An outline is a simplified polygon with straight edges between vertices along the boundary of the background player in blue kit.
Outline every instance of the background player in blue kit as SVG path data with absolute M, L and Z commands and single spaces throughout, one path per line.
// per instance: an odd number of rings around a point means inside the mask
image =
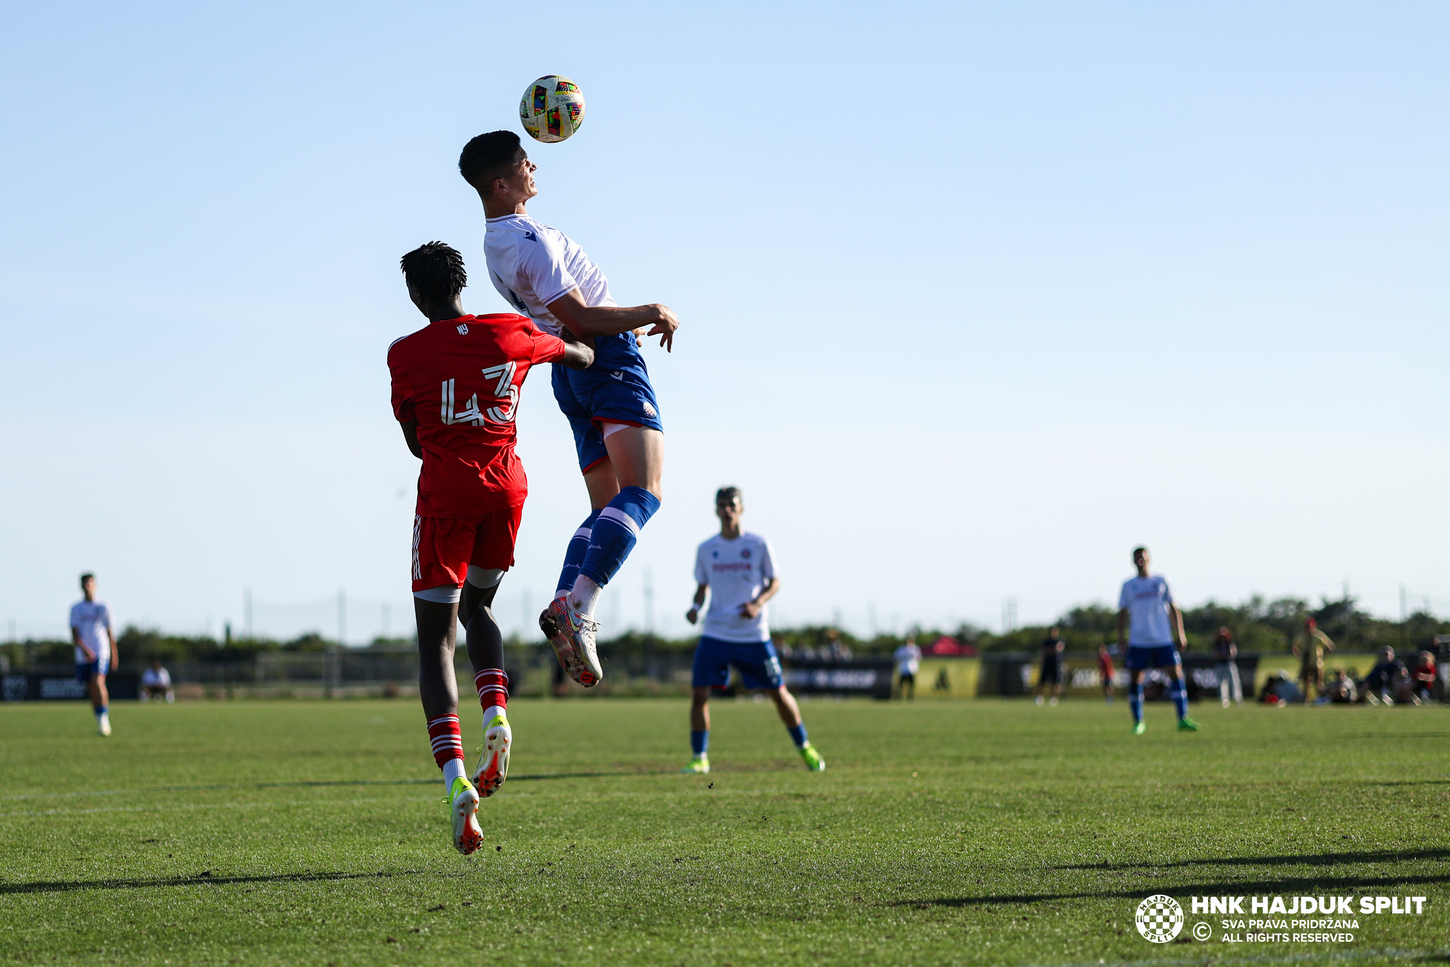
M 606 277 L 573 239 L 527 215 L 526 203 L 539 193 L 532 175 L 536 169 L 514 132 L 496 131 L 477 136 L 466 145 L 459 159 L 459 171 L 481 198 L 487 219 L 485 247 L 490 275 L 496 289 L 516 310 L 531 317 L 539 328 L 558 337 L 566 329 L 595 348 L 596 362 L 583 372 L 555 365 L 552 385 L 558 405 L 570 422 L 592 509 L 569 542 L 554 600 L 539 621 L 566 671 L 579 683 L 592 687 L 603 676 L 594 647 L 598 625 L 593 618 L 602 589 L 622 565 L 642 529 L 660 505 L 663 458 L 662 421 L 635 332 L 661 337 L 661 346 L 670 349 L 679 320 L 669 308 L 656 304 L 622 308 L 614 303 Z
M 698 586 L 686 620 L 695 625 L 708 592 L 710 603 L 694 658 L 692 675 L 691 742 L 693 757 L 682 773 L 708 774 L 709 689 L 727 684 L 730 664 L 739 669 L 745 689 L 767 691 L 810 771 L 824 771 L 825 762 L 809 740 L 796 702 L 783 683 L 780 662 L 769 635 L 765 603 L 780 590 L 770 545 L 763 537 L 740 530 L 743 503 L 738 487 L 725 487 L 716 492 L 716 513 L 721 523 L 720 534 L 704 542 L 698 549 L 695 573 Z
M 1199 725 L 1187 717 L 1187 700 L 1180 656 L 1174 645 L 1187 648 L 1181 613 L 1174 602 L 1166 580 L 1160 576 L 1150 576 L 1148 566 L 1150 558 L 1146 547 L 1137 547 L 1131 555 L 1138 575 L 1124 583 L 1120 595 L 1117 628 L 1119 647 L 1127 646 L 1126 666 L 1130 674 L 1129 704 L 1134 720 L 1133 734 L 1142 734 L 1145 729 L 1142 712 L 1143 696 L 1142 675 L 1147 668 L 1167 668 L 1170 681 L 1170 693 L 1177 711 L 1179 730 L 1198 731 Z M 1131 631 L 1124 636 L 1130 623 Z

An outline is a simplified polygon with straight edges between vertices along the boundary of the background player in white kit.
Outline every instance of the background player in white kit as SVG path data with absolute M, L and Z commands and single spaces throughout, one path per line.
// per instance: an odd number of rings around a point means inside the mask
M 570 677 L 589 687 L 603 676 L 594 645 L 598 625 L 593 616 L 602 590 L 625 560 L 646 523 L 660 506 L 664 435 L 658 407 L 634 330 L 646 327 L 669 350 L 680 321 L 669 308 L 656 304 L 622 308 L 614 303 L 606 277 L 573 239 L 527 215 L 526 203 L 539 193 L 532 174 L 536 170 L 515 133 L 497 130 L 471 139 L 460 156 L 459 171 L 480 196 L 488 220 L 484 247 L 494 288 L 519 312 L 528 315 L 542 331 L 561 337 L 567 332 L 594 347 L 595 363 L 582 371 L 555 364 L 551 380 L 556 400 L 571 426 L 592 509 L 568 545 L 554 601 L 539 621 Z
M 1181 613 L 1174 602 L 1165 577 L 1150 575 L 1148 569 L 1150 558 L 1146 547 L 1134 548 L 1132 558 L 1138 573 L 1123 584 L 1120 594 L 1120 608 L 1117 618 L 1117 631 L 1120 648 L 1127 642 L 1126 666 L 1130 674 L 1129 704 L 1134 720 L 1133 734 L 1142 734 L 1145 729 L 1142 712 L 1143 695 L 1142 676 L 1147 667 L 1168 668 L 1170 694 L 1178 714 L 1178 729 L 1195 732 L 1199 725 L 1187 717 L 1187 700 L 1180 656 L 1175 644 L 1186 650 L 1187 644 Z M 1131 631 L 1125 639 L 1126 627 L 1131 624 Z
M 779 659 L 770 638 L 765 604 L 780 590 L 770 545 L 763 537 L 740 530 L 743 503 L 738 487 L 724 487 L 716 493 L 716 512 L 721 522 L 721 532 L 699 546 L 694 574 L 698 583 L 693 605 L 685 615 L 690 624 L 696 623 L 708 592 L 710 603 L 694 659 L 692 676 L 691 739 L 693 759 L 681 772 L 700 774 L 709 773 L 708 747 L 709 727 L 708 699 L 710 687 L 727 684 L 730 664 L 739 669 L 745 689 L 767 691 L 810 771 L 823 771 L 826 764 L 809 740 L 796 702 L 784 685 Z
M 74 644 L 77 680 L 86 684 L 100 735 L 109 736 L 112 730 L 108 714 L 108 691 L 106 685 L 106 677 L 112 664 L 118 661 L 118 650 L 115 643 L 112 611 L 106 603 L 95 599 L 96 580 L 92 573 L 81 574 L 80 582 L 84 597 L 71 608 L 70 625 Z

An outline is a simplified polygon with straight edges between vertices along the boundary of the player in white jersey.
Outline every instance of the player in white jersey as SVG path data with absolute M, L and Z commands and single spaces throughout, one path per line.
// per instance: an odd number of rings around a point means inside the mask
M 1134 720 L 1133 734 L 1143 734 L 1145 728 L 1142 711 L 1143 697 L 1142 675 L 1148 667 L 1167 668 L 1170 681 L 1170 694 L 1175 704 L 1179 730 L 1196 731 L 1199 725 L 1187 717 L 1187 699 L 1180 654 L 1174 644 L 1186 650 L 1187 644 L 1181 613 L 1174 602 L 1166 580 L 1161 576 L 1150 576 L 1148 568 L 1150 558 L 1146 547 L 1134 548 L 1132 557 L 1138 575 L 1123 584 L 1120 595 L 1117 629 L 1119 647 L 1127 647 L 1126 666 L 1130 674 L 1129 704 Z
M 568 545 L 554 601 L 540 619 L 541 628 L 552 643 L 565 670 L 580 684 L 594 686 L 603 675 L 594 646 L 598 625 L 593 617 L 602 589 L 622 565 L 643 527 L 659 507 L 662 492 L 663 438 L 659 409 L 639 347 L 643 336 L 660 336 L 660 345 L 668 350 L 679 321 L 674 312 L 660 304 L 620 308 L 610 293 L 607 279 L 573 239 L 527 215 L 527 202 L 539 193 L 533 175 L 536 168 L 513 132 L 497 131 L 475 137 L 465 147 L 459 160 L 460 173 L 479 194 L 487 220 L 485 249 L 492 282 L 511 306 L 551 334 L 592 344 L 596 362 L 585 371 L 554 365 L 553 388 L 557 402 L 570 423 L 592 510 Z
M 74 644 L 77 680 L 86 685 L 96 719 L 99 735 L 109 736 L 112 730 L 108 714 L 108 695 L 106 677 L 112 664 L 119 661 L 113 626 L 113 617 L 109 605 L 95 599 L 96 580 L 93 574 L 88 573 L 81 575 L 80 582 L 84 597 L 70 609 L 70 625 Z
M 730 664 L 739 671 L 746 690 L 764 690 L 769 694 L 809 770 L 823 771 L 826 763 L 808 739 L 797 703 L 784 684 L 780 663 L 769 634 L 765 604 L 780 590 L 770 545 L 763 537 L 740 530 L 743 503 L 738 487 L 724 487 L 716 493 L 716 513 L 721 522 L 721 533 L 699 545 L 695 568 L 697 590 L 686 618 L 695 625 L 708 594 L 710 603 L 694 658 L 692 675 L 691 740 L 693 760 L 680 771 L 693 774 L 708 774 L 709 689 L 727 684 Z

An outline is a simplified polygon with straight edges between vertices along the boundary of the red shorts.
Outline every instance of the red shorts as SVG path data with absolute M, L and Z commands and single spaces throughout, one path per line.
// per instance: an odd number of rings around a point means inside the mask
M 460 519 L 444 519 L 415 516 L 412 550 L 412 588 L 415 592 L 446 585 L 462 587 L 469 565 L 487 569 L 507 570 L 514 562 L 514 548 L 522 511 L 522 504 L 499 511 Z

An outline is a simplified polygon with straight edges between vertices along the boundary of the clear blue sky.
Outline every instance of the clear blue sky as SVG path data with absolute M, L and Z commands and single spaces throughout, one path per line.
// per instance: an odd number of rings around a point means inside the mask
M 642 625 L 647 571 L 659 630 L 683 633 L 694 545 L 712 532 L 711 493 L 724 482 L 745 488 L 748 526 L 772 538 L 783 567 L 776 622 L 841 619 L 856 631 L 964 619 L 996 627 L 1009 597 L 1025 623 L 1115 595 L 1134 543 L 1147 543 L 1183 601 L 1351 591 L 1378 613 L 1398 614 L 1400 586 L 1450 612 L 1450 427 L 1446 375 L 1450 297 L 1450 8 L 1441 3 L 582 4 L 529 17 L 528 6 L 264 3 L 246 5 L 14 3 L 0 11 L 0 454 L 0 616 L 23 634 L 62 634 L 79 571 L 94 569 L 119 618 L 187 632 L 241 623 L 244 587 L 270 622 L 335 627 L 333 598 L 347 589 L 350 637 L 410 627 L 407 562 L 416 467 L 390 417 L 385 347 L 420 324 L 395 267 L 402 252 L 435 237 L 459 246 L 483 284 L 482 211 L 454 167 L 460 145 L 482 130 L 517 126 L 516 100 L 534 76 L 563 72 L 583 85 L 589 113 L 576 139 L 534 148 L 542 192 L 530 212 L 576 237 L 608 274 L 621 302 L 667 302 L 684 319 L 673 356 L 649 351 L 668 434 L 666 501 L 600 613 L 608 625 Z M 506 631 L 546 601 L 566 537 L 587 509 L 566 428 L 541 377 L 525 386 L 520 448 L 533 482 L 516 567 L 499 596 Z M 506 309 L 488 284 L 473 285 L 464 304 L 477 312 Z

